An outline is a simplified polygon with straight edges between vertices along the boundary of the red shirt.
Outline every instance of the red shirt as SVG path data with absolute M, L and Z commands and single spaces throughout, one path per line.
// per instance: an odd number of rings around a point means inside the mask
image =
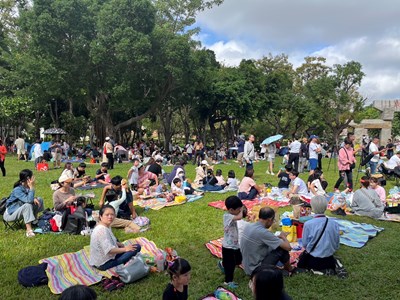
M 7 154 L 7 148 L 3 145 L 1 145 L 0 148 L 0 160 L 3 161 L 5 160 L 5 154 Z

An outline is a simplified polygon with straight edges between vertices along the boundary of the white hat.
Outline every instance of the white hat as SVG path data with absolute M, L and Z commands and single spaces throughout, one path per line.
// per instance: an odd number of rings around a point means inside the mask
M 155 158 L 156 161 L 163 161 L 163 157 L 160 155 L 156 155 Z
M 209 166 L 208 162 L 206 160 L 202 160 L 201 163 L 201 165 L 204 165 Z
M 110 140 L 110 137 L 106 137 L 105 139 L 106 141 Z
M 64 174 L 60 176 L 58 180 L 59 183 L 68 182 L 72 182 L 72 178 L 69 177 L 65 174 Z

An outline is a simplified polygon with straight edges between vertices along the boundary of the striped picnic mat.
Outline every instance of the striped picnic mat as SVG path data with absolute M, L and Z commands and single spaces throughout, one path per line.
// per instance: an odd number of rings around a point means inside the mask
M 242 200 L 243 204 L 246 206 L 249 211 L 256 205 L 262 204 L 270 206 L 280 207 L 284 207 L 289 205 L 289 201 L 280 201 L 272 200 L 268 198 L 265 198 L 261 200 Z M 225 201 L 222 200 L 208 203 L 208 207 L 209 206 L 219 209 L 226 210 L 225 203 Z
M 378 227 L 370 224 L 364 223 L 359 223 L 351 221 L 335 218 L 331 218 L 336 220 L 339 225 L 340 230 L 343 234 L 340 235 L 340 243 L 350 247 L 359 248 L 363 247 L 367 243 L 369 239 L 376 236 L 380 232 L 384 230 L 384 228 Z
M 100 282 L 103 276 L 109 277 L 118 275 L 115 272 L 115 268 L 105 271 L 101 271 L 89 265 L 89 246 L 85 246 L 82 250 L 72 253 L 66 253 L 61 255 L 55 256 L 40 260 L 39 263 L 44 263 L 45 261 L 48 265 L 46 271 L 49 280 L 48 285 L 53 294 L 60 294 L 69 287 L 79 284 L 89 286 Z M 140 236 L 139 238 L 127 240 L 123 244 L 140 244 L 142 248 L 141 253 L 153 256 L 157 255 L 161 250 L 157 248 L 154 242 L 150 241 Z

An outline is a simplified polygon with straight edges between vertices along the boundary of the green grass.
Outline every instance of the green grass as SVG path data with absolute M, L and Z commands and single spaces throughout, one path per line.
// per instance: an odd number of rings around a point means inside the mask
M 400 290 L 399 285 L 400 272 L 399 251 L 399 224 L 379 221 L 355 216 L 347 216 L 346 219 L 378 225 L 386 229 L 361 249 L 357 249 L 341 246 L 337 253 L 349 272 L 349 278 L 341 281 L 335 277 L 327 277 L 304 274 L 285 279 L 286 291 L 295 299 L 398 299 Z M 203 244 L 208 241 L 222 236 L 222 211 L 207 206 L 208 202 L 223 199 L 230 194 L 207 194 L 203 199 L 193 203 L 163 209 L 159 211 L 145 211 L 138 209 L 139 213 L 150 218 L 152 230 L 139 234 L 155 242 L 160 248 L 173 247 L 179 255 L 189 260 L 192 266 L 192 278 L 189 289 L 190 299 L 197 299 L 213 290 L 222 283 L 224 278 L 217 267 L 217 259 L 212 256 Z M 0 291 L 0 299 L 58 299 L 50 291 L 47 286 L 27 289 L 19 285 L 17 279 L 17 271 L 25 266 L 37 264 L 40 259 L 68 252 L 74 252 L 89 244 L 90 237 L 62 235 L 38 235 L 32 239 L 25 238 L 25 230 L 5 232 L 2 222 L 0 228 L 0 259 L 2 266 L 0 273 L 1 282 Z M 105 292 L 99 287 L 94 287 L 100 299 L 142 299 L 146 300 L 160 299 L 168 278 L 165 274 L 152 274 L 146 278 L 111 294 Z M 0 185 L 0 196 L 5 196 L 9 194 L 20 170 L 33 167 L 33 163 L 17 162 L 15 157 L 8 156 L 6 161 L 7 177 L 2 178 Z M 36 195 L 43 196 L 47 208 L 52 206 L 52 192 L 49 186 L 51 181 L 57 179 L 61 172 L 60 170 L 51 170 L 47 172 L 35 172 L 37 183 Z M 242 270 L 236 269 L 235 280 L 239 283 L 239 287 L 235 292 L 243 299 L 253 299 L 247 285 L 249 280 Z M 265 174 L 266 162 L 255 163 L 256 181 L 260 183 L 268 182 L 277 184 L 277 178 Z M 331 191 L 337 178 L 332 163 L 328 172 L 327 169 L 328 160 L 325 160 L 325 176 L 329 183 L 328 191 Z M 215 168 L 222 168 L 225 177 L 229 169 L 234 169 L 239 179 L 243 176 L 243 169 L 238 168 L 237 164 L 232 161 L 231 165 L 220 165 Z M 126 175 L 130 164 L 117 164 L 111 175 Z M 127 234 L 122 230 L 114 230 L 116 236 L 122 241 L 139 235 Z M 185 168 L 189 178 L 194 178 L 194 167 L 190 165 Z M 99 166 L 89 165 L 87 172 L 92 175 Z M 388 182 L 387 190 L 393 186 L 393 182 Z M 98 198 L 102 190 L 94 190 Z M 303 173 L 302 178 L 306 179 L 307 175 Z M 172 168 L 164 168 L 168 171 Z

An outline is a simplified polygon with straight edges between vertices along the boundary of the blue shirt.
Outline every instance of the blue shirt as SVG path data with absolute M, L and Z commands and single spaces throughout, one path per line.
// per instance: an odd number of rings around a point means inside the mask
M 27 188 L 21 185 L 18 185 L 20 186 L 15 187 L 12 192 L 8 200 L 6 205 L 8 214 L 11 215 L 20 207 L 25 203 L 29 203 L 33 204 L 34 202 L 34 195 L 35 191 L 32 189 Z
M 240 153 L 244 152 L 244 149 L 245 141 L 242 139 L 241 138 L 238 142 L 238 153 Z
M 339 226 L 337 222 L 333 219 L 329 219 L 325 230 L 320 240 L 314 250 L 310 253 L 310 251 L 319 237 L 326 221 L 326 217 L 323 215 L 317 215 L 312 219 L 306 222 L 304 226 L 302 238 L 302 242 L 304 247 L 311 255 L 315 257 L 323 258 L 331 256 L 338 250 L 339 246 Z

